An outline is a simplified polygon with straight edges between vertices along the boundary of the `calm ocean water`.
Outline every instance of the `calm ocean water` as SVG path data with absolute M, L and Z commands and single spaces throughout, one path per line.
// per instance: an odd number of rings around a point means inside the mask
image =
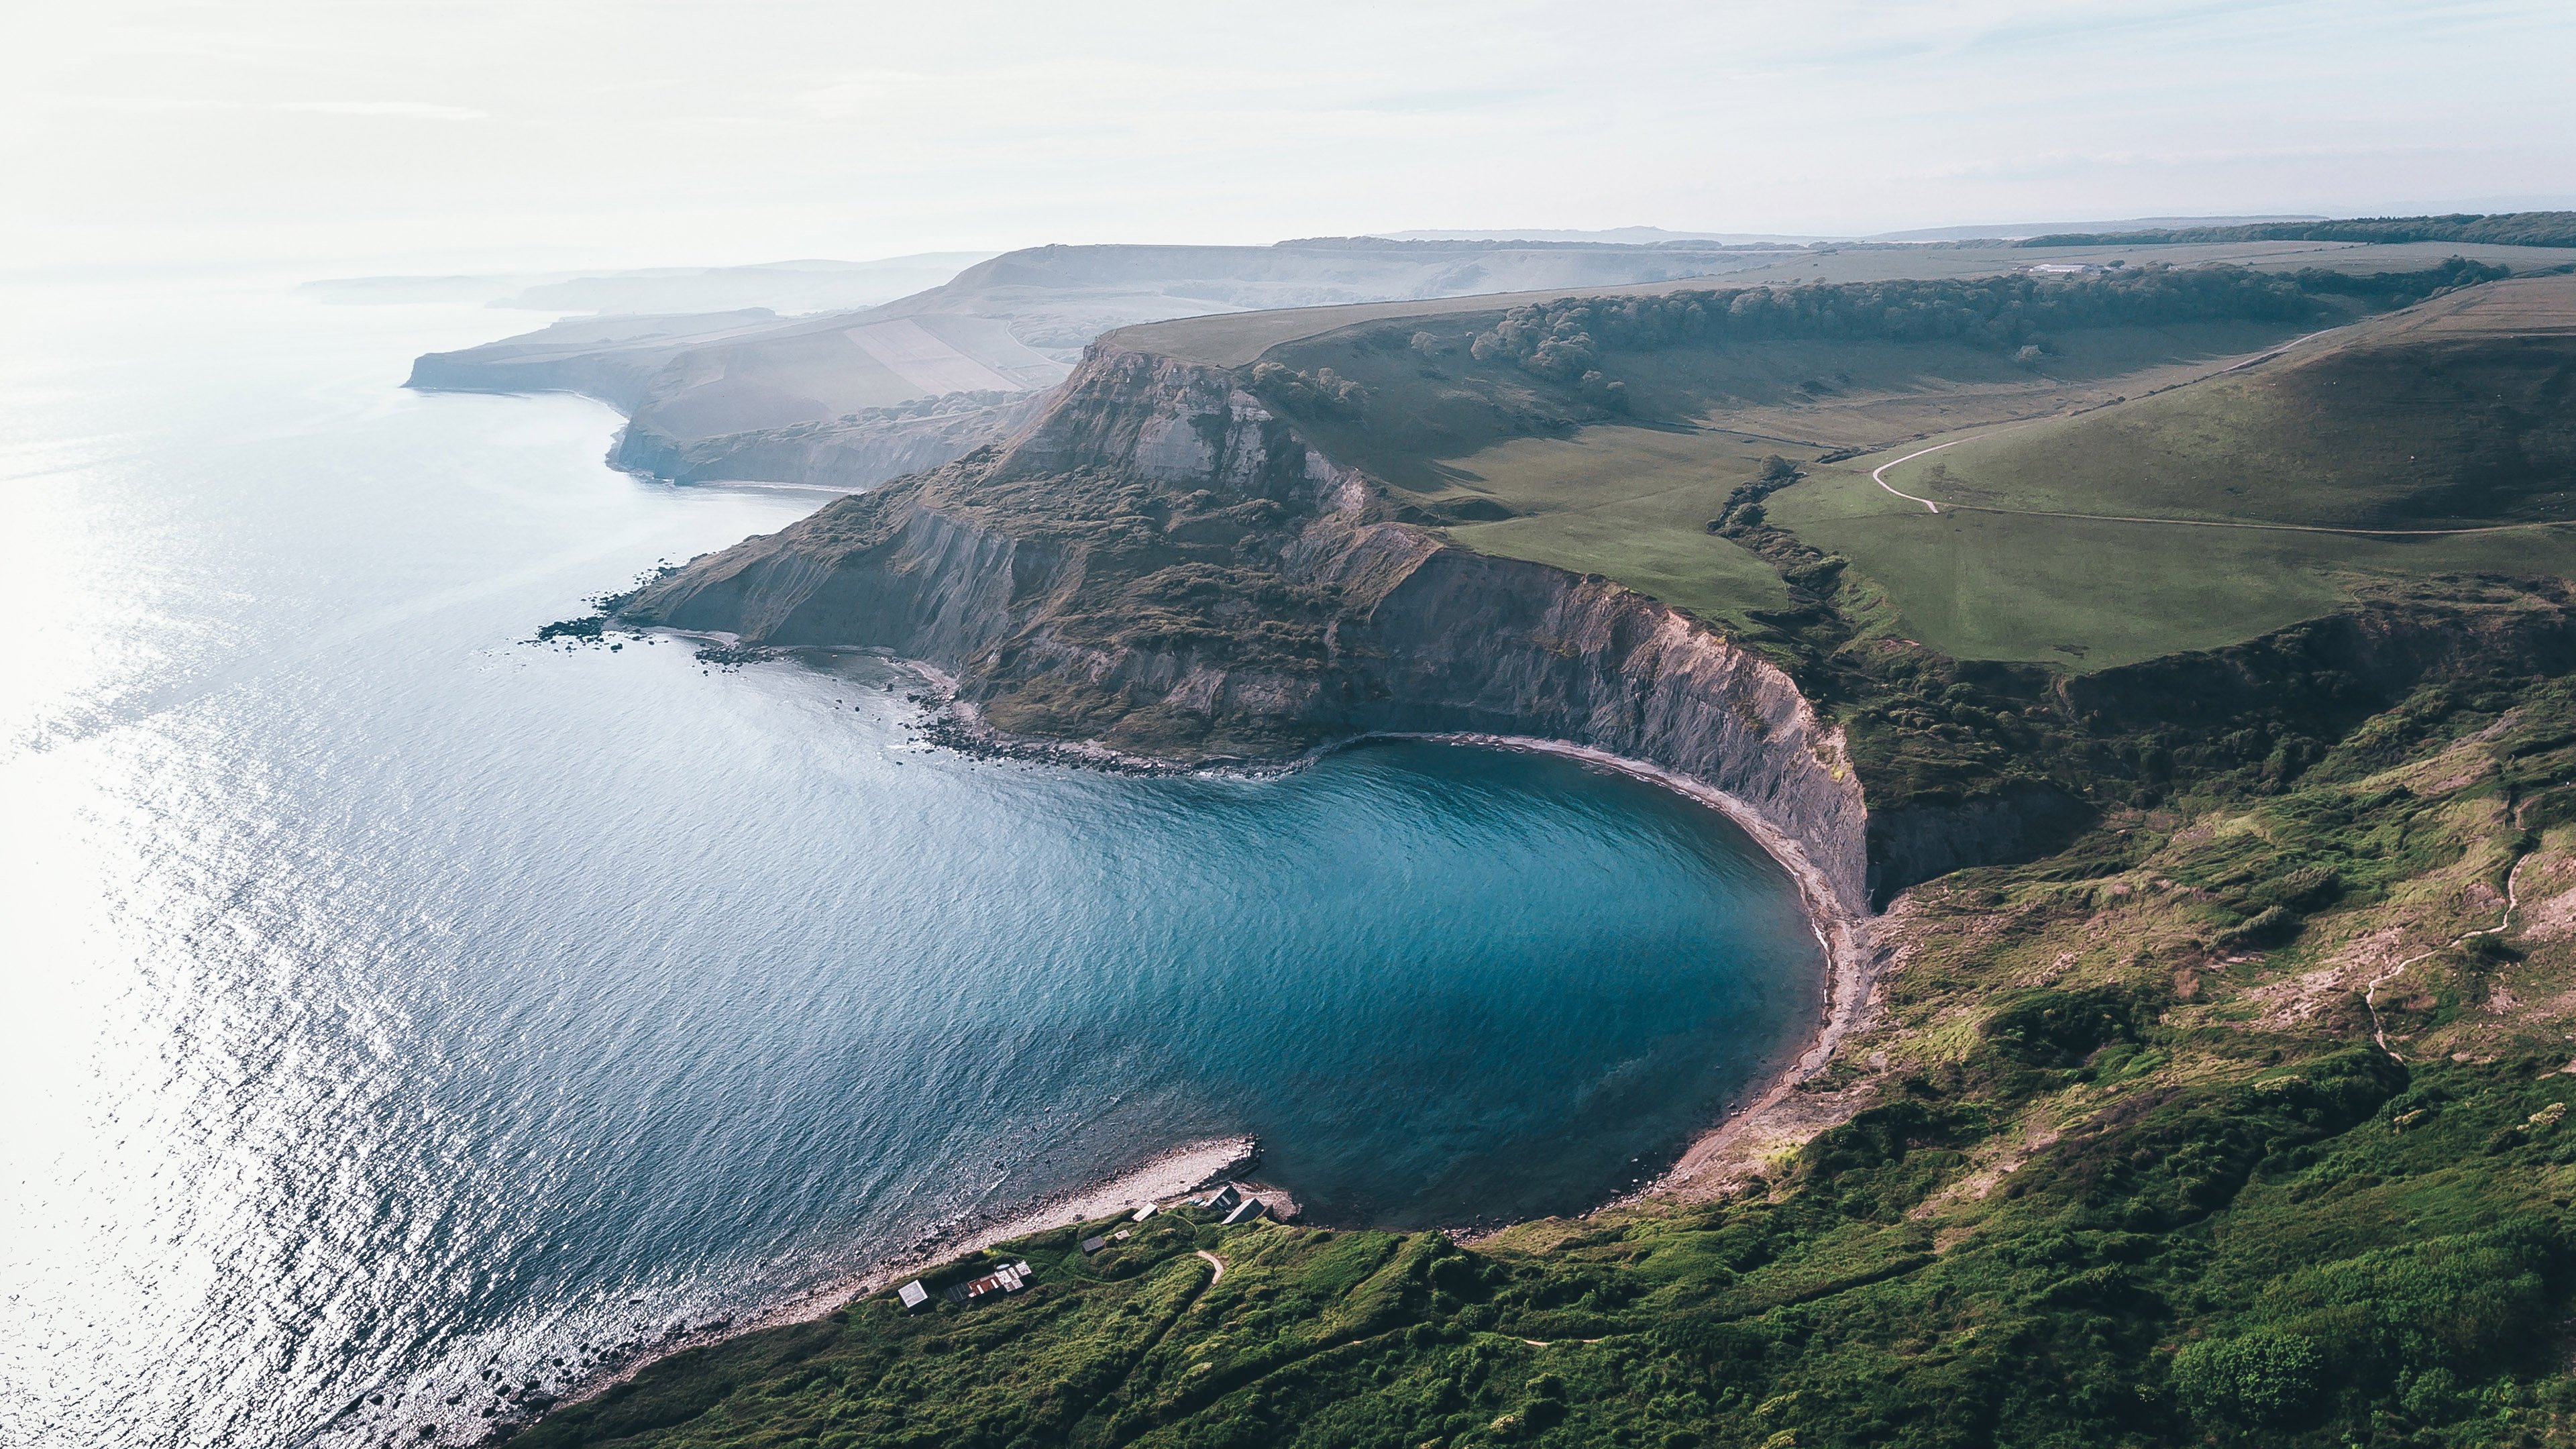
M 1413 1225 L 1583 1207 L 1669 1155 L 1794 1041 L 1819 1007 L 1819 954 L 1785 878 L 1722 819 L 1664 791 L 1560 761 L 1416 744 L 1361 748 L 1289 778 L 1142 780 L 957 758 L 911 744 L 898 671 L 848 656 L 709 671 L 678 641 L 562 651 L 513 642 L 644 568 L 782 525 L 822 500 L 786 489 L 658 487 L 601 466 L 614 415 L 581 399 L 417 396 L 396 389 L 412 353 L 480 341 L 535 319 L 462 307 L 323 308 L 266 287 L 0 288 L 0 453 L 11 649 L 0 692 L 7 1012 L 1 1012 L 0 1443 L 25 1446 L 357 1444 L 436 1420 L 467 1436 L 481 1398 L 446 1407 L 493 1360 L 521 1383 L 570 1346 L 701 1321 L 815 1286 L 946 1224 L 1099 1176 L 1176 1139 L 1247 1130 L 1318 1219 Z

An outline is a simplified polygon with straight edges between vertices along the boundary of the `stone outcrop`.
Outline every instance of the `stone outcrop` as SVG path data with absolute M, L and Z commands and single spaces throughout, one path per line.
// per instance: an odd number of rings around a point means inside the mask
M 699 560 L 628 605 L 632 620 L 735 634 L 754 643 L 881 647 L 956 676 L 960 701 L 1006 731 L 1134 749 L 1139 728 L 1168 756 L 1290 758 L 1316 745 L 1376 732 L 1471 732 L 1559 739 L 1654 764 L 1728 792 L 1801 847 L 1848 910 L 1866 906 L 1865 806 L 1840 742 L 1777 667 L 1673 610 L 1597 577 L 1472 553 L 1389 517 L 1367 482 L 1313 448 L 1222 371 L 1129 351 L 1098 349 L 1022 436 L 932 473 L 835 504 L 787 529 Z M 1174 579 L 1211 597 L 1169 604 Z M 1151 733 L 1174 719 L 1186 723 L 1178 737 Z
M 1737 799 L 1799 847 L 1830 883 L 1846 910 L 1865 908 L 1865 805 L 1838 731 L 1825 728 L 1786 673 L 1682 614 L 1603 579 L 1442 545 L 1423 550 L 1404 576 L 1338 634 L 1356 688 L 1342 700 L 1317 701 L 1338 722 L 1352 729 L 1533 735 L 1585 745 L 1694 778 Z

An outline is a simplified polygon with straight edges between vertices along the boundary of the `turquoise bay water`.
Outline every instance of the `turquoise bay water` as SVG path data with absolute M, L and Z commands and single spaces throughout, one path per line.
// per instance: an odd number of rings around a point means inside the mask
M 1266 1170 L 1323 1221 L 1420 1225 L 1580 1209 L 1657 1166 L 1796 1041 L 1819 1007 L 1819 953 L 1786 879 L 1730 825 L 1673 794 L 1563 761 L 1417 744 L 1362 747 L 1285 779 L 1137 779 L 965 759 L 914 745 L 898 669 L 849 655 L 709 671 L 679 641 L 566 651 L 512 642 L 642 568 L 784 524 L 821 500 L 793 490 L 662 488 L 600 465 L 613 414 L 575 398 L 416 397 L 393 388 L 413 352 L 489 338 L 518 315 L 448 308 L 323 309 L 259 289 L 167 289 L 0 297 L 0 459 L 14 651 L 0 697 L 9 930 L 0 1053 L 14 1110 L 0 1116 L 0 1443 L 359 1444 L 434 1422 L 471 1434 L 484 1364 L 524 1384 L 570 1348 L 718 1317 L 829 1281 L 932 1230 L 1094 1178 L 1178 1139 L 1248 1130 L 1265 1139 Z

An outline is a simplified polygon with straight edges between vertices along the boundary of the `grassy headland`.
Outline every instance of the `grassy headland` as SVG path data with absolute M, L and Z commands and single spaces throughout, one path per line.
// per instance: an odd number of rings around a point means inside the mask
M 2568 539 L 2548 530 L 2439 537 L 2159 526 L 2035 515 L 2071 513 L 2333 529 L 2442 530 L 2576 517 L 2576 458 L 2566 454 L 2562 393 L 2576 357 L 2576 283 L 2561 275 L 2496 282 L 2503 269 L 2453 261 L 2408 272 L 2119 269 L 2089 276 L 1715 290 L 1370 320 L 1273 346 L 1247 373 L 1333 379 L 1336 397 L 1274 386 L 1265 394 L 1329 450 L 1382 481 L 1400 512 L 1481 550 L 1603 574 L 1731 629 L 1758 635 L 1785 607 L 1775 568 L 1747 555 L 1741 531 L 1712 527 L 1772 453 L 1801 465 L 1806 481 L 1761 498 L 1768 525 L 1851 567 L 1853 618 L 1960 658 L 2038 661 L 2084 670 L 2236 642 L 2346 604 L 2369 582 L 2478 570 L 2548 574 Z M 1955 505 L 1937 516 L 1875 485 L 1870 469 L 1945 442 L 1886 475 L 1892 485 Z
M 903 1314 L 889 1298 L 675 1357 L 523 1434 L 526 1445 L 1436 1446 L 2508 1445 L 2576 1442 L 2567 1324 L 2576 1299 L 2576 729 L 2576 608 L 2564 535 L 2545 530 L 2416 542 L 2044 518 L 2086 467 L 2140 515 L 2260 522 L 2310 501 L 2362 518 L 2524 519 L 2548 507 L 2568 406 L 2527 293 L 2503 329 L 2477 322 L 2483 287 L 2237 374 L 2219 367 L 2319 328 L 2391 311 L 2485 274 L 2445 266 L 2396 276 L 2028 279 L 1903 293 L 1818 285 L 1764 300 L 1758 325 L 1686 294 L 1371 316 L 1239 359 L 1238 381 L 1371 484 L 1370 515 L 1409 519 L 1476 547 L 1605 574 L 1680 604 L 1777 658 L 1845 737 L 1876 823 L 1919 805 L 2012 816 L 2015 838 L 1961 871 L 1901 838 L 1871 842 L 1888 907 L 1876 1006 L 1821 1074 L 1693 1162 L 1673 1191 L 1479 1240 L 1161 1217 L 1098 1258 L 1078 1252 L 1086 1223 L 1000 1247 L 1038 1269 L 1034 1291 L 996 1306 Z M 1328 644 L 1335 600 L 1267 587 L 1240 544 L 1272 516 L 1259 497 L 1173 499 L 1131 480 L 1028 477 L 904 484 L 957 491 L 949 511 L 1091 551 L 1053 637 L 1102 642 L 1192 629 L 1305 659 Z M 1828 456 L 1914 434 L 2037 418 L 1949 466 L 2002 512 L 1925 513 Z M 1128 700 L 1010 695 L 1022 728 L 1150 738 L 1168 722 Z M 2458 469 L 2375 468 L 2386 444 L 2432 436 Z M 2450 403 L 2422 434 L 2378 421 L 2429 386 Z M 828 522 L 870 548 L 883 505 L 853 500 Z M 1940 553 L 1921 524 L 1984 543 Z M 2405 362 L 2373 348 L 2469 348 Z
M 1814 481 L 1764 498 L 1773 522 L 1854 563 L 1884 593 L 1898 629 L 1956 655 L 2103 664 L 2231 642 L 2334 607 L 2351 589 L 2310 569 L 2265 566 L 2282 549 L 2318 551 L 2316 540 L 2219 539 L 2216 566 L 2178 577 L 2157 544 L 2073 529 L 2045 539 L 1981 520 L 1913 526 L 1922 509 L 1871 486 L 1865 471 L 1811 465 L 1889 443 L 2080 415 L 2136 479 L 2168 477 L 2169 461 L 2112 434 L 2111 420 L 2166 402 L 2142 427 L 2180 428 L 2170 399 L 2272 392 L 2212 375 L 2297 338 L 2502 273 L 2456 260 L 2404 273 L 2121 268 L 2092 275 L 1678 291 L 1647 298 L 1571 299 L 1491 313 L 1447 312 L 1349 325 L 1270 348 L 1246 375 L 1333 379 L 1334 396 L 1276 384 L 1263 394 L 1331 452 L 1383 482 L 1398 508 L 1476 548 L 1606 575 L 1728 627 L 1751 630 L 1783 604 L 1775 573 L 1711 526 L 1771 453 L 1808 465 Z M 2304 457 L 2320 441 L 2309 475 L 2281 477 L 2273 492 L 2289 500 L 2360 454 L 2383 455 L 2396 440 L 2346 419 L 2390 416 L 2389 397 L 2423 360 L 2344 345 L 2376 365 L 2374 389 L 2315 378 L 2312 398 L 2228 419 L 2243 437 Z M 2455 390 L 2479 391 L 2508 374 L 2521 402 L 2454 419 L 2443 445 L 2464 457 L 2516 417 L 2545 413 L 2558 344 L 2533 338 L 2436 341 L 2398 327 L 2405 348 L 2485 346 L 2498 354 L 2482 370 L 2455 363 Z M 2512 316 L 2567 284 L 2533 281 L 2482 310 L 2430 304 L 2445 315 Z M 2418 573 L 2474 566 L 2498 553 L 2454 550 L 2426 556 Z M 2017 478 L 2064 480 L 2068 461 L 2052 454 L 2021 465 Z M 1986 447 L 2033 449 L 2027 427 Z M 1986 559 L 1982 547 L 2020 551 L 2009 562 Z M 2175 545 L 2198 559 L 2207 541 Z M 2394 495 L 2382 514 L 2409 516 Z
M 2023 246 L 2074 247 L 2234 243 L 2269 241 L 2333 241 L 2374 244 L 2438 242 L 2561 248 L 2576 243 L 2576 211 L 2366 218 L 2173 228 L 2114 233 L 2068 233 L 2029 238 Z

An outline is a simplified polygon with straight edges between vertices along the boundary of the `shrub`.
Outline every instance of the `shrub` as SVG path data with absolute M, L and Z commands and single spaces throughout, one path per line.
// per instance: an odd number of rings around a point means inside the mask
M 1604 374 L 1596 370 L 1584 372 L 1578 383 L 1578 391 L 1585 400 L 1612 413 L 1625 414 L 1631 410 L 1627 388 L 1623 382 L 1606 378 Z
M 1983 1024 L 1982 1034 L 1994 1055 L 2016 1066 L 2043 1069 L 2063 1069 L 2080 1065 L 2091 1053 L 2114 1040 L 2137 1040 L 2137 1011 L 2129 993 L 2113 988 L 2072 991 L 2034 990 L 1998 1011 Z
M 2276 1424 L 2294 1417 L 2315 1398 L 2321 1359 L 2312 1341 L 2302 1335 L 2265 1329 L 2230 1338 L 2206 1340 L 2187 1346 L 2175 1358 L 2171 1377 L 2175 1390 L 2196 1415 L 2244 1424 Z
M 2311 865 L 2292 870 L 2258 890 L 2257 897 L 2269 903 L 2300 911 L 2310 911 L 2334 901 L 2342 893 L 2342 882 L 2337 871 L 2331 866 Z
M 2222 932 L 2212 944 L 2220 951 L 2280 945 L 2294 938 L 2304 929 L 2304 919 L 2296 912 L 2275 904 L 2266 908 L 2242 924 Z
M 1263 399 L 1291 411 L 1354 417 L 1366 409 L 1367 391 L 1360 383 L 1341 377 L 1328 367 L 1311 373 L 1266 361 L 1255 364 L 1250 377 L 1251 390 Z

